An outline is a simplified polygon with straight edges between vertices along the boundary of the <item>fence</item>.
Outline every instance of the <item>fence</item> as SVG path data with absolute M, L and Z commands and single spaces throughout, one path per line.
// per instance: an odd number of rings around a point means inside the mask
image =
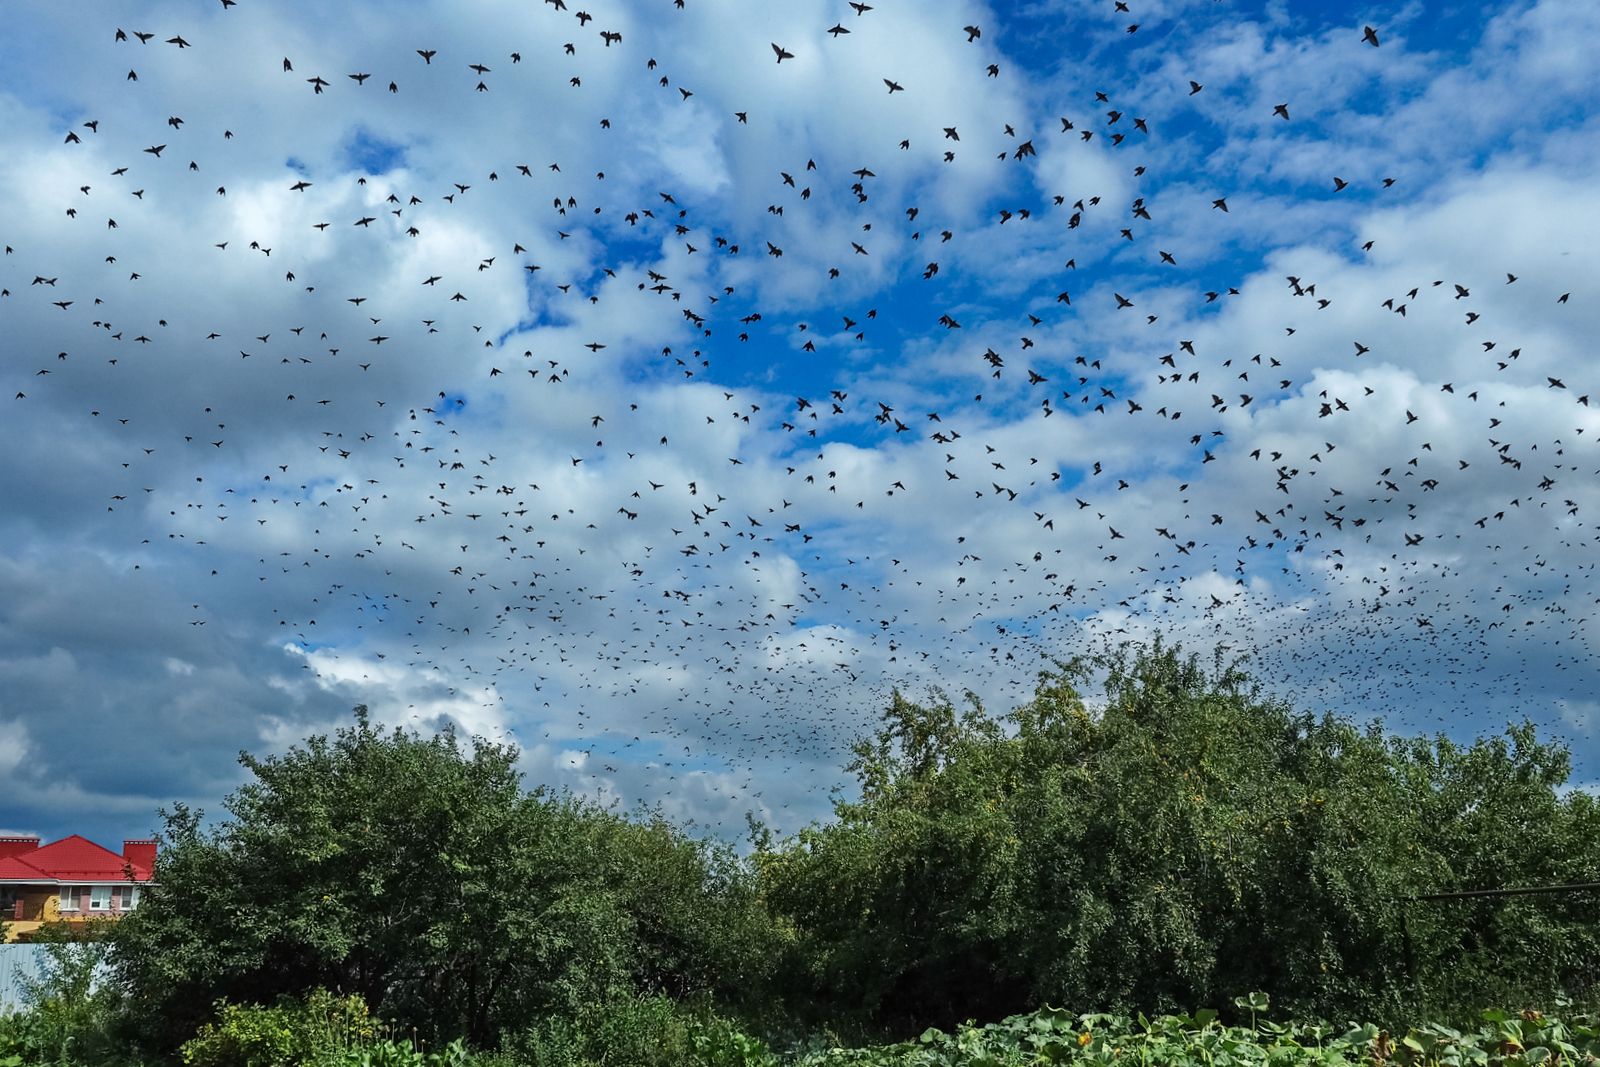
M 0 1012 L 20 1010 L 20 977 L 37 978 L 40 971 L 40 965 L 47 946 L 32 944 L 0 944 Z

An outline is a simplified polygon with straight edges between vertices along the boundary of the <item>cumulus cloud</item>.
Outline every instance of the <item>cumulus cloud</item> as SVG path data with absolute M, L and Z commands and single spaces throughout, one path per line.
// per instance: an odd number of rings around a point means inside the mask
M 1600 30 L 1585 7 L 1559 0 L 1483 12 L 1469 30 L 1412 12 L 1383 27 L 1377 50 L 1353 27 L 1273 8 L 1257 16 L 1176 2 L 1141 12 L 1138 31 L 1073 3 L 1003 12 L 953 0 L 905 9 L 593 8 L 592 24 L 551 8 L 421 4 L 400 21 L 378 4 L 5 10 L 0 27 L 37 43 L 1 74 L 5 390 L 0 649 L 0 774 L 26 786 L 18 817 L 47 828 L 122 827 L 174 799 L 212 804 L 236 779 L 235 753 L 337 727 L 360 702 L 385 724 L 457 728 L 521 745 L 529 778 L 738 830 L 747 809 L 788 828 L 823 813 L 852 738 L 869 729 L 890 688 L 970 690 L 994 706 L 1023 698 L 1047 658 L 1153 633 L 1258 650 L 1262 676 L 1295 700 L 1467 735 L 1524 714 L 1586 739 L 1596 389 L 1586 355 L 1595 328 L 1592 86 L 1581 61 Z

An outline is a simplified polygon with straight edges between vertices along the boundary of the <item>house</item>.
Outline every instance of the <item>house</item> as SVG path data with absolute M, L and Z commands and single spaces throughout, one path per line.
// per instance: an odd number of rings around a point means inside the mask
M 0 837 L 0 920 L 7 922 L 6 940 L 23 942 L 43 923 L 60 921 L 85 922 L 91 919 L 115 919 L 137 907 L 142 887 L 150 882 L 157 849 L 156 841 L 147 839 L 125 840 L 120 855 L 75 834 L 43 846 L 37 836 Z

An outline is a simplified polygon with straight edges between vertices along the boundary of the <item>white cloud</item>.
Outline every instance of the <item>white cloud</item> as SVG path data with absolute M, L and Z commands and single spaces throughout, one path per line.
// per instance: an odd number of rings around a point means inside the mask
M 31 748 L 26 723 L 14 721 L 0 721 L 0 774 L 9 774 L 17 769 L 28 756 Z
M 1142 12 L 1139 34 L 1076 5 L 1003 13 L 959 3 L 855 13 L 703 2 L 684 10 L 598 11 L 592 26 L 549 8 L 424 4 L 401 22 L 372 7 L 157 13 L 197 43 L 183 51 L 78 37 L 110 10 L 9 12 L 59 64 L 2 76 L 5 324 L 18 356 L 6 371 L 8 467 L 0 694 L 39 761 L 68 768 L 75 757 L 45 727 L 69 708 L 162 748 L 145 779 L 103 786 L 131 805 L 225 791 L 240 743 L 281 748 L 366 702 L 381 721 L 517 738 L 531 775 L 732 825 L 742 803 L 787 820 L 812 816 L 889 686 L 971 688 L 996 706 L 1025 693 L 1045 653 L 1156 631 L 1261 648 L 1267 680 L 1311 702 L 1473 730 L 1511 706 L 1578 707 L 1586 690 L 1593 476 L 1590 361 L 1596 240 L 1591 84 L 1578 75 L 1597 27 L 1583 5 L 1549 1 L 1485 15 L 1466 46 L 1415 18 L 1382 27 L 1383 47 L 1285 10 L 1254 19 L 1192 3 Z

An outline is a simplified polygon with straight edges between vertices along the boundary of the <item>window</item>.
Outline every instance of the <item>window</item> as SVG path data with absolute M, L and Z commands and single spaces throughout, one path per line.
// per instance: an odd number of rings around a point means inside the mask
M 64 912 L 71 911 L 78 911 L 80 906 L 80 890 L 76 887 L 64 887 L 60 890 L 59 903 L 59 910 Z
M 97 911 L 109 910 L 111 906 L 112 887 L 108 885 L 99 885 L 90 888 L 90 909 Z
M 121 886 L 120 905 L 121 910 L 131 910 L 137 907 L 139 891 L 138 887 L 133 885 Z

